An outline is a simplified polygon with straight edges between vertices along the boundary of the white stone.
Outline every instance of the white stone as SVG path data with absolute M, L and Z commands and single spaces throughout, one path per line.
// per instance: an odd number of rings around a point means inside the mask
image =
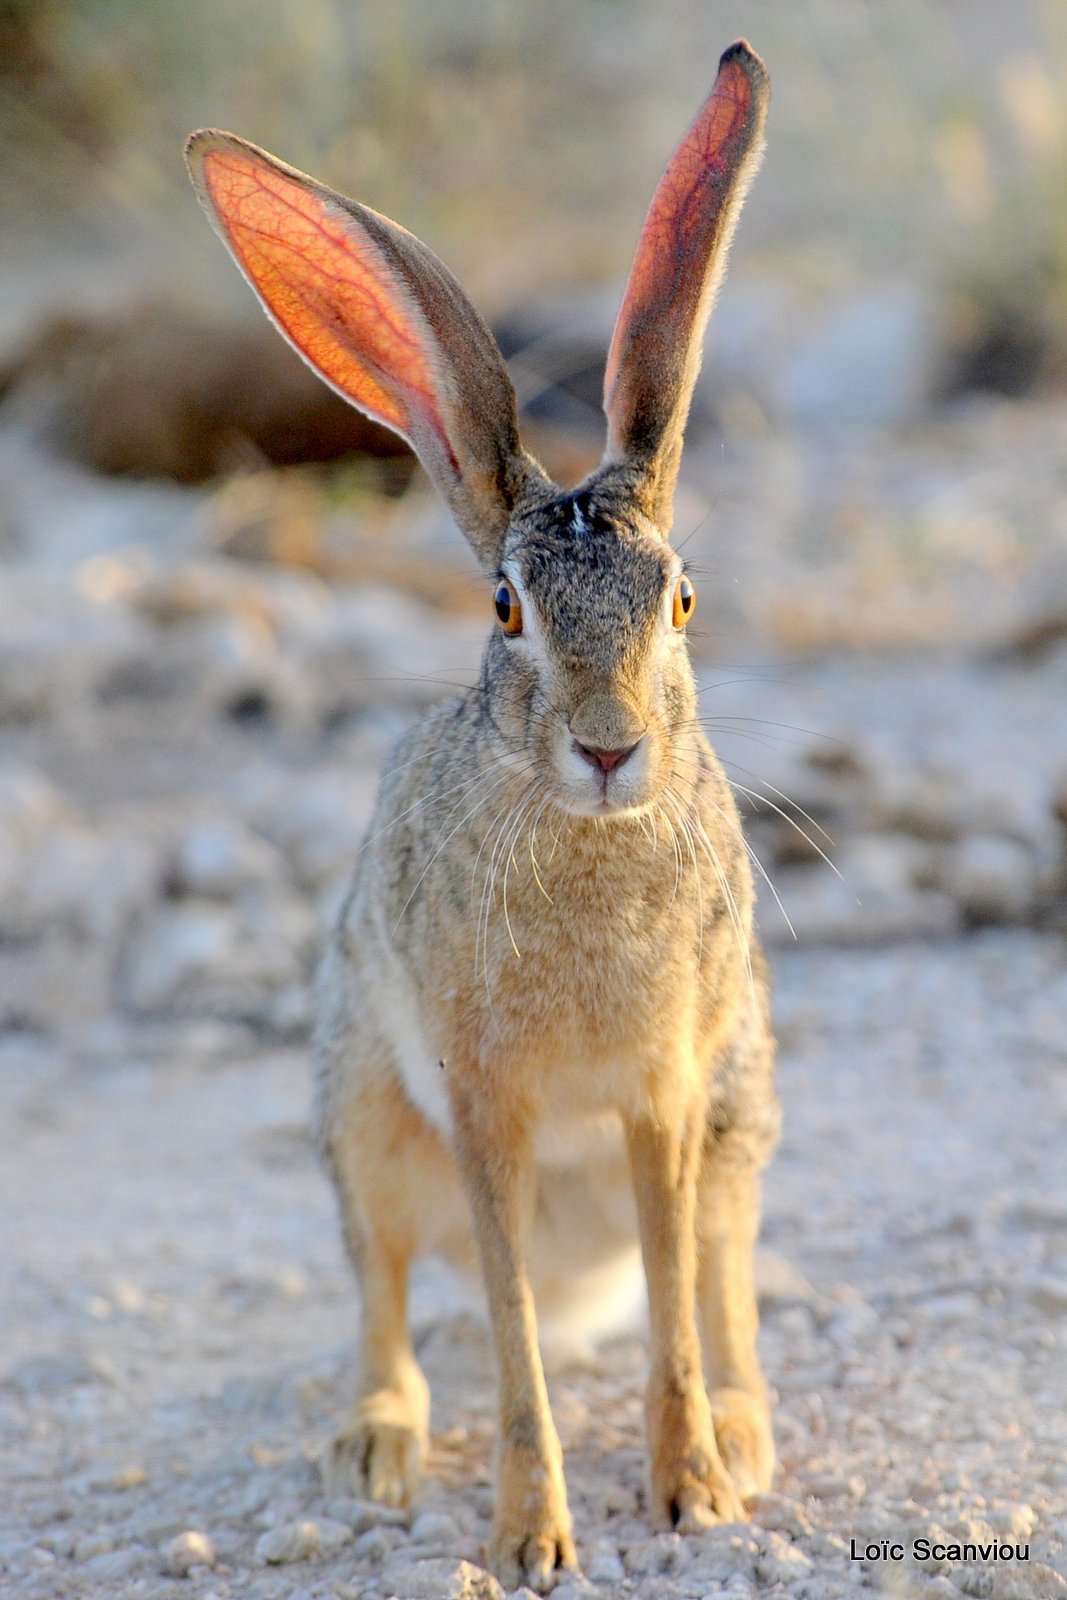
M 395 1558 L 380 1575 L 384 1593 L 396 1600 L 503 1600 L 504 1592 L 498 1580 L 483 1569 L 465 1560 L 455 1561 L 449 1558 L 435 1558 L 412 1561 L 405 1558 Z
M 284 1565 L 304 1560 L 315 1555 L 336 1551 L 352 1540 L 352 1529 L 346 1524 L 327 1518 L 284 1523 L 269 1530 L 260 1537 L 255 1546 L 255 1558 L 262 1564 Z
M 284 861 L 275 849 L 234 818 L 221 817 L 190 829 L 179 841 L 170 864 L 168 875 L 177 893 L 208 898 L 230 899 L 249 886 L 271 883 L 284 877 Z
M 617 1585 L 625 1580 L 626 1572 L 622 1561 L 617 1553 L 612 1551 L 603 1551 L 591 1557 L 586 1567 L 587 1576 L 594 1583 L 604 1585 Z
M 453 1518 L 442 1512 L 426 1511 L 416 1518 L 411 1527 L 410 1537 L 413 1543 L 425 1545 L 448 1545 L 460 1537 L 460 1531 Z
M 197 1530 L 186 1530 L 163 1545 L 160 1551 L 161 1569 L 164 1573 L 172 1576 L 183 1577 L 196 1567 L 214 1567 L 217 1557 L 213 1542 L 207 1534 Z
M 626 1570 L 630 1575 L 638 1577 L 684 1572 L 692 1556 L 686 1539 L 675 1533 L 662 1533 L 651 1538 L 631 1544 L 625 1552 L 623 1560 Z

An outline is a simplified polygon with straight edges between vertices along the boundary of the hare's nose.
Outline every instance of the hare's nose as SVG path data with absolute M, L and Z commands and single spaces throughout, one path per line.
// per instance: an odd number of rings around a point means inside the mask
M 610 772 L 625 763 L 637 748 L 638 740 L 624 748 L 610 750 L 586 745 L 575 738 L 573 747 L 587 763 L 604 772 Z

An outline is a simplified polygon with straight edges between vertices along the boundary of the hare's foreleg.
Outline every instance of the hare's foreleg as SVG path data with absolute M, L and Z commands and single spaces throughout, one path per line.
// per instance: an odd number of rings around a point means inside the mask
M 552 1587 L 560 1569 L 577 1565 L 563 1474 L 562 1451 L 550 1410 L 538 1342 L 534 1304 L 527 1270 L 525 1242 L 535 1199 L 536 1177 L 531 1131 L 522 1116 L 495 1104 L 490 1088 L 484 1084 L 461 1085 L 450 1065 L 457 1159 L 469 1203 L 490 1311 L 498 1369 L 499 1397 L 496 1504 L 492 1549 L 493 1565 L 506 1590 L 525 1584 L 543 1593 Z
M 733 1160 L 720 1141 L 707 1141 L 699 1186 L 698 1221 L 698 1301 L 702 1320 L 705 1365 L 715 1432 L 721 1454 L 741 1498 L 769 1490 L 774 1475 L 775 1455 L 770 1408 L 756 1348 L 758 1324 L 753 1259 L 759 1225 L 760 1172 L 751 1162 Z
M 737 1521 L 745 1515 L 738 1495 L 719 1454 L 703 1377 L 695 1307 L 696 1273 L 695 1221 L 697 1176 L 703 1132 L 703 1107 L 694 1107 L 680 1128 L 650 1117 L 631 1124 L 627 1132 L 648 1290 L 651 1346 L 646 1406 L 653 1512 L 661 1526 L 695 1530 L 718 1520 Z
M 433 1192 L 443 1196 L 455 1184 L 441 1168 L 448 1163 L 436 1137 L 408 1101 L 394 1074 L 365 1066 L 347 1092 L 335 1091 L 322 1131 L 322 1141 L 339 1196 L 346 1242 L 357 1272 L 361 1297 L 361 1360 L 357 1390 L 348 1420 L 332 1445 L 325 1469 L 331 1489 L 396 1505 L 407 1504 L 414 1494 L 426 1453 L 429 1413 L 429 1390 L 411 1347 L 407 1310 L 409 1270 L 424 1240 Z
M 754 1250 L 759 1229 L 761 1172 L 778 1138 L 779 1110 L 774 1089 L 774 1046 L 769 1024 L 762 959 L 754 951 L 757 989 L 717 1070 L 705 1128 L 697 1198 L 698 1300 L 702 1324 L 705 1368 L 719 1448 L 742 1498 L 770 1489 L 775 1461 L 770 1406 L 757 1352 L 758 1315 L 754 1277 Z

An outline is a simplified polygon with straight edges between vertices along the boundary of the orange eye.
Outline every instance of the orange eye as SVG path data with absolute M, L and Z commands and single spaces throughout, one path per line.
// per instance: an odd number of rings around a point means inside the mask
M 675 588 L 673 600 L 673 627 L 678 630 L 683 629 L 693 616 L 696 605 L 696 595 L 694 586 L 688 577 L 684 574 L 679 577 Z
M 494 606 L 497 619 L 504 633 L 513 636 L 522 633 L 522 615 L 520 602 L 512 585 L 506 580 L 501 579 L 494 594 Z

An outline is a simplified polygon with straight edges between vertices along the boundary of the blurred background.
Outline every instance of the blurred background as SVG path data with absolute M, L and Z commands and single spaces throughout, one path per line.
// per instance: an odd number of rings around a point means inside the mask
M 745 208 L 692 413 L 675 531 L 700 593 L 691 638 L 708 730 L 734 784 L 760 868 L 760 929 L 771 948 L 786 1134 L 768 1180 L 760 1283 L 767 1368 L 779 1392 L 780 1522 L 828 1595 L 854 1592 L 841 1534 L 1038 1526 L 1055 1594 L 1067 1580 L 1063 1330 L 1067 1327 L 1067 1072 L 1067 7 L 1059 0 L 658 0 L 462 0 L 0 0 L 0 1206 L 8 1252 L 0 1255 L 0 1563 L 23 1598 L 119 1592 L 170 1596 L 189 1553 L 160 1547 L 187 1528 L 207 1528 L 221 1564 L 182 1591 L 278 1595 L 261 1538 L 323 1508 L 312 1461 L 344 1404 L 355 1324 L 350 1275 L 308 1138 L 310 974 L 356 858 L 388 746 L 423 708 L 475 675 L 492 612 L 473 559 L 407 453 L 321 386 L 271 329 L 197 207 L 180 156 L 190 128 L 227 127 L 405 223 L 444 257 L 490 320 L 511 363 L 531 448 L 568 484 L 600 457 L 602 366 L 621 289 L 655 180 L 713 80 L 720 50 L 743 33 L 765 57 L 774 83 L 766 161 Z M 595 1379 L 558 1391 L 579 1527 L 609 1533 L 613 1552 L 642 1537 L 641 1347 L 622 1345 Z M 430 1489 L 480 1561 L 491 1429 L 488 1351 L 430 1277 L 415 1304 L 451 1481 Z M 358 1595 L 402 1533 L 391 1527 L 335 1550 L 335 1580 L 300 1593 Z

